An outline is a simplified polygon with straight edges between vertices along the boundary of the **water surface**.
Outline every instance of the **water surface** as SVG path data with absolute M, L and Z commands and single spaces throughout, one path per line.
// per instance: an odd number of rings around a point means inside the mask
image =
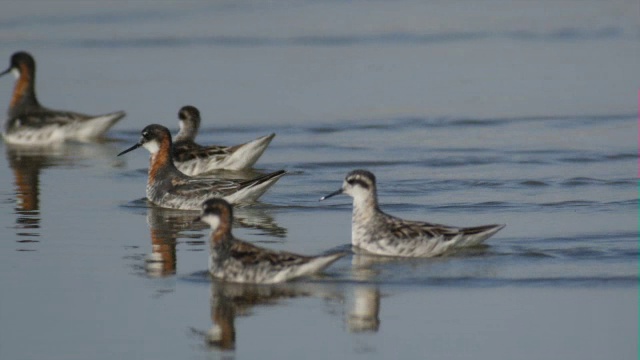
M 359 358 L 507 358 L 628 359 L 638 357 L 637 101 L 639 34 L 634 1 L 482 2 L 275 2 L 265 5 L 243 2 L 132 4 L 115 7 L 101 2 L 8 2 L 0 18 L 0 61 L 19 49 L 31 50 L 38 62 L 38 95 L 46 106 L 96 113 L 125 109 L 129 115 L 113 129 L 107 141 L 93 144 L 72 143 L 49 149 L 23 149 L 0 144 L 0 229 L 0 357 L 9 359 L 216 358 Z M 275 287 L 222 285 L 206 276 L 208 230 L 192 221 L 198 213 L 152 207 L 143 199 L 148 155 L 143 149 L 117 158 L 116 154 L 136 142 L 143 126 L 156 121 L 177 130 L 176 112 L 184 104 L 198 105 L 204 117 L 200 143 L 234 145 L 274 131 L 277 135 L 254 172 L 224 176 L 246 176 L 284 168 L 288 173 L 254 206 L 236 211 L 235 235 L 266 247 L 310 254 L 349 248 L 351 204 L 347 197 L 316 201 L 339 187 L 347 171 L 365 167 L 377 175 L 382 209 L 396 216 L 462 226 L 501 223 L 508 225 L 483 246 L 441 258 L 401 260 L 353 254 L 337 262 L 321 276 Z M 9 104 L 12 79 L 0 77 L 0 103 Z

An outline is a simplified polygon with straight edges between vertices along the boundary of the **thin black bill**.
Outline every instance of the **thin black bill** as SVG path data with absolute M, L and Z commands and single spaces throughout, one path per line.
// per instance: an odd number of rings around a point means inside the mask
M 320 198 L 319 201 L 321 201 L 342 193 L 343 191 L 344 190 L 340 189 L 338 190 Z
M 7 73 L 11 72 L 12 68 L 11 67 L 7 69 L 1 73 L 0 72 L 0 77 L 7 74 Z
M 119 153 L 117 156 L 120 156 L 124 154 L 134 150 L 143 145 L 139 143 L 137 143 L 131 147 Z

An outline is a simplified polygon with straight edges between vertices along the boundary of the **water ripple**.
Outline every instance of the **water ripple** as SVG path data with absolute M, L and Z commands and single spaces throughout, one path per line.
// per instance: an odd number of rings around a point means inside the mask
M 536 180 L 525 180 L 523 181 L 519 181 L 518 184 L 524 187 L 543 187 L 550 186 L 550 184 L 544 181 Z
M 585 177 L 574 177 L 561 182 L 560 181 L 560 185 L 566 187 L 593 186 L 591 185 L 604 186 L 617 186 L 636 185 L 636 179 L 610 179 L 612 180 L 605 179 L 601 179 Z
M 312 47 L 333 47 L 387 45 L 410 45 L 421 46 L 434 44 L 479 41 L 490 39 L 507 39 L 518 42 L 575 41 L 595 40 L 619 38 L 636 38 L 635 34 L 628 33 L 621 27 L 608 26 L 600 28 L 562 28 L 545 32 L 538 32 L 523 30 L 512 30 L 500 32 L 468 31 L 445 31 L 429 33 L 411 32 L 383 32 L 364 34 L 348 34 L 332 35 L 326 34 L 291 36 L 232 35 L 180 36 L 167 35 L 119 38 L 105 38 L 101 37 L 66 40 L 58 40 L 59 44 L 63 46 L 86 48 L 145 48 L 201 46 L 242 47 L 266 47 L 289 46 Z M 144 12 L 128 13 L 101 13 L 67 17 L 42 17 L 25 20 L 25 18 L 0 22 L 0 28 L 11 29 L 35 23 L 39 25 L 50 26 L 73 24 L 115 24 L 149 22 L 162 22 L 176 17 L 175 12 Z M 30 40 L 20 39 L 24 43 L 36 43 L 44 40 Z M 11 39 L 4 39 L 4 43 L 11 42 Z
M 504 277 L 496 278 L 490 277 L 468 276 L 450 277 L 446 276 L 440 277 L 434 276 L 426 278 L 420 277 L 409 277 L 404 279 L 386 280 L 371 283 L 373 284 L 390 285 L 413 287 L 419 286 L 430 287 L 438 287 L 442 286 L 449 287 L 489 287 L 518 286 L 529 287 L 533 286 L 554 287 L 586 287 L 603 286 L 607 287 L 612 286 L 618 287 L 637 286 L 640 277 L 632 275 L 620 275 L 618 276 L 564 276 L 560 277 L 546 276 L 523 278 L 512 278 Z
M 358 160 L 360 161 L 341 161 L 319 162 L 309 162 L 297 164 L 296 167 L 300 169 L 326 169 L 324 168 L 333 169 L 346 169 L 351 170 L 357 168 L 377 167 L 386 166 L 404 166 L 409 165 L 414 163 L 411 161 L 378 161 L 374 160 L 366 161 Z
M 635 242 L 638 236 L 637 232 L 630 232 L 620 231 L 622 232 L 606 233 L 592 233 L 578 234 L 571 236 L 564 236 L 540 238 L 527 238 L 522 240 L 528 243 L 536 242 L 561 243 L 565 243 L 573 241 L 585 241 L 589 242 L 596 241 L 600 241 L 604 239 L 617 242 L 621 240 L 630 240 Z
M 521 189 L 532 189 L 550 187 L 557 187 L 561 188 L 568 187 L 590 186 L 607 187 L 635 187 L 638 182 L 634 179 L 600 179 L 580 177 L 565 180 L 535 179 L 536 180 L 510 179 L 503 180 L 489 179 L 473 179 L 429 180 L 418 179 L 404 180 L 396 180 L 395 183 L 401 185 L 389 190 L 391 194 L 402 195 L 408 195 L 425 192 L 453 191 L 462 189 L 475 188 L 485 189 L 496 188 Z
M 634 160 L 637 158 L 637 154 L 633 153 L 617 153 L 609 154 L 595 153 L 591 153 L 593 154 L 580 155 L 565 157 L 560 158 L 559 161 L 563 162 L 572 163 L 581 163 L 606 162 L 620 160 Z
M 450 212 L 461 211 L 469 211 L 477 209 L 496 211 L 523 211 L 527 212 L 544 211 L 563 211 L 568 209 L 579 210 L 586 210 L 596 212 L 619 211 L 622 209 L 637 209 L 638 203 L 638 199 L 630 199 L 628 200 L 606 202 L 586 200 L 570 200 L 554 202 L 538 203 L 519 203 L 513 202 L 493 201 L 473 203 L 462 202 L 427 206 L 431 210 Z

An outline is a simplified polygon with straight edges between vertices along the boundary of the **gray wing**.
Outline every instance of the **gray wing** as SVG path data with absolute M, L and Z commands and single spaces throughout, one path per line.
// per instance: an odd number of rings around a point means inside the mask
M 479 235 L 503 226 L 495 224 L 472 227 L 457 227 L 425 222 L 409 221 L 389 216 L 388 221 L 392 222 L 393 234 L 397 237 L 403 239 L 410 239 L 419 237 L 428 238 L 439 238 L 444 242 L 456 239 L 461 236 L 470 236 Z
M 215 193 L 220 196 L 225 196 L 239 190 L 241 182 L 236 180 L 216 179 L 188 178 L 180 178 L 172 180 L 173 188 L 168 192 L 187 197 L 196 196 L 203 196 L 209 194 Z
M 389 216 L 388 220 L 390 227 L 394 236 L 400 239 L 432 238 L 439 238 L 443 241 L 447 241 L 452 240 L 462 233 L 463 229 L 456 227 L 449 226 L 425 222 L 409 221 Z
M 210 194 L 214 191 L 219 196 L 226 196 L 243 189 L 263 183 L 287 173 L 283 170 L 278 171 L 247 180 L 227 179 L 195 178 L 184 176 L 178 177 L 172 180 L 173 189 L 169 192 L 185 196 L 193 196 Z
M 9 127 L 13 127 L 28 126 L 32 128 L 42 128 L 53 125 L 64 126 L 72 123 L 85 121 L 93 117 L 87 115 L 71 112 L 57 111 L 53 112 L 52 111 L 41 111 L 18 115 L 8 120 L 7 125 Z
M 305 263 L 312 259 L 311 257 L 284 252 L 281 252 L 265 249 L 243 241 L 235 239 L 231 247 L 230 252 L 231 257 L 239 261 L 246 266 L 253 266 L 265 263 L 272 267 L 285 267 L 295 265 L 300 265 Z
M 204 159 L 214 157 L 227 157 L 231 152 L 227 146 L 202 146 L 190 140 L 184 140 L 175 143 L 173 146 L 173 157 L 175 161 L 184 162 L 200 158 Z

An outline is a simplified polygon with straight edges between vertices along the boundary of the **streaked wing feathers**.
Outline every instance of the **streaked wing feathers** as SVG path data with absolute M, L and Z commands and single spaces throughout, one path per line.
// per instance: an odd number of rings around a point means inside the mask
M 268 250 L 237 239 L 233 243 L 230 250 L 230 256 L 246 265 L 257 265 L 264 262 L 269 263 L 270 266 L 286 266 L 303 264 L 309 261 L 309 257 L 284 252 L 280 252 Z
M 240 188 L 238 181 L 221 179 L 211 179 L 189 178 L 174 178 L 171 180 L 173 187 L 171 192 L 181 196 L 190 197 L 202 193 L 211 193 L 213 192 L 218 193 L 224 196 L 236 191 Z
M 202 146 L 190 140 L 185 140 L 174 143 L 173 147 L 173 157 L 175 161 L 184 162 L 200 158 L 201 159 L 205 159 L 213 157 L 224 157 L 230 155 L 232 152 L 229 147 L 223 146 Z
M 461 233 L 462 229 L 443 225 L 423 222 L 408 221 L 397 218 L 391 218 L 392 226 L 392 232 L 395 237 L 402 239 L 412 239 L 420 237 L 426 237 L 430 238 L 441 237 L 444 241 L 451 240 Z
M 28 126 L 34 128 L 41 128 L 53 125 L 63 126 L 75 122 L 84 121 L 92 117 L 86 115 L 72 112 L 49 112 L 41 111 L 19 115 L 14 117 L 9 120 L 8 123 L 14 124 L 19 121 L 21 125 Z

